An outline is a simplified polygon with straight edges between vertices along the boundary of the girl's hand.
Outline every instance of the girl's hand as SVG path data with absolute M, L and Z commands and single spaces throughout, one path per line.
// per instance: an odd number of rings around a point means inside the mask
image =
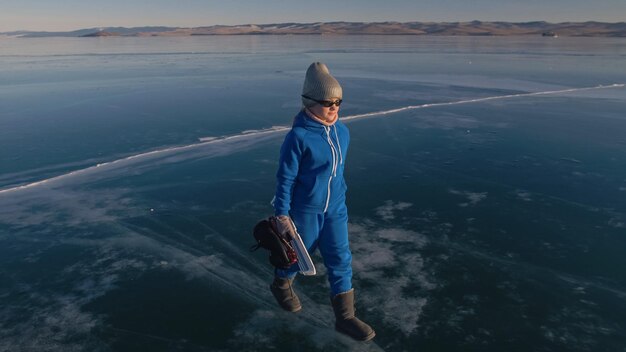
M 282 236 L 288 240 L 291 240 L 295 238 L 296 229 L 290 217 L 286 215 L 280 215 L 278 216 L 272 217 L 272 224 L 278 234 Z

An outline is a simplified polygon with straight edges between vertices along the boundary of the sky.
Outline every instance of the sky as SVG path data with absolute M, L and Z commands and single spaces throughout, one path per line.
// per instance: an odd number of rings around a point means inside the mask
M 469 21 L 473 20 L 522 22 L 541 20 L 551 22 L 584 21 L 626 22 L 626 0 L 409 0 L 318 0 L 314 1 L 282 0 L 97 0 L 0 0 L 0 32 L 23 30 L 65 31 L 85 28 L 119 26 L 127 27 L 152 26 L 194 27 L 221 24 L 228 25 L 253 23 L 258 24 L 296 22 L 303 23 L 341 21 L 397 21 L 401 22 L 418 21 Z

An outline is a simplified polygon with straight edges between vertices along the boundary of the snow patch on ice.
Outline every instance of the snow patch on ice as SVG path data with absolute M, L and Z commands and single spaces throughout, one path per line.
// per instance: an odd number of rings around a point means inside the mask
M 466 198 L 468 202 L 461 203 L 458 205 L 462 207 L 473 206 L 485 199 L 487 196 L 487 192 L 476 192 L 464 191 L 460 191 L 453 189 L 449 189 L 449 193 L 466 197 Z
M 397 329 L 407 336 L 412 334 L 419 328 L 419 319 L 423 309 L 428 302 L 426 292 L 437 287 L 430 276 L 424 269 L 424 260 L 419 252 L 428 242 L 427 238 L 423 235 L 414 231 L 398 228 L 380 228 L 360 223 L 350 223 L 349 227 L 353 257 L 353 271 L 357 282 L 369 288 L 357 292 L 357 301 L 363 302 L 362 306 L 382 317 L 383 321 Z M 375 288 L 371 288 L 371 284 L 375 284 Z
M 401 211 L 408 208 L 412 206 L 412 203 L 402 202 L 395 202 L 391 200 L 387 200 L 384 205 L 380 206 L 376 208 L 376 214 L 382 218 L 382 219 L 387 221 L 394 220 L 396 216 L 395 215 L 395 211 Z
M 567 349 L 568 347 L 577 346 L 582 350 L 595 350 L 599 344 L 597 338 L 607 337 L 615 334 L 615 328 L 601 321 L 597 316 L 585 309 L 577 309 L 569 307 L 564 307 L 559 311 L 553 312 L 546 320 L 554 323 L 550 327 L 543 325 L 539 327 L 543 333 L 544 337 L 552 343 Z M 573 325 L 571 322 L 577 322 Z
M 524 201 L 528 202 L 532 201 L 531 193 L 527 191 L 519 189 L 515 191 L 515 195 L 520 199 Z
M 43 190 L 36 194 L 22 194 L 18 197 L 2 199 L 0 209 L 0 222 L 20 228 L 28 226 L 55 225 L 69 227 L 83 226 L 87 224 L 104 223 L 111 223 L 123 217 L 139 216 L 145 214 L 148 210 L 135 202 L 128 196 L 129 190 L 110 188 L 105 191 L 92 190 L 88 192 L 79 192 L 67 190 Z
M 422 129 L 441 129 L 446 130 L 457 129 L 459 128 L 468 130 L 476 128 L 484 123 L 473 118 L 457 114 L 443 112 L 439 112 L 435 114 L 424 114 L 419 116 L 417 120 L 413 124 L 414 127 Z
M 55 291 L 45 287 L 39 287 L 40 283 L 17 283 L 7 289 L 14 292 L 19 292 L 27 297 L 27 301 L 16 301 L 9 305 L 0 306 L 0 351 L 38 350 L 63 351 L 102 350 L 102 342 L 91 330 L 103 324 L 102 318 L 82 309 L 84 305 L 114 289 L 121 273 L 125 274 L 142 272 L 149 267 L 142 258 L 128 258 L 112 244 L 117 240 L 113 239 L 108 241 L 76 239 L 77 240 L 62 240 L 64 244 L 80 245 L 93 252 L 89 257 L 95 260 L 77 262 L 66 267 L 57 273 L 54 280 L 63 287 L 64 291 Z M 38 261 L 33 252 L 31 261 Z M 14 319 L 19 316 L 19 322 Z M 81 278 L 76 280 L 71 278 Z
M 92 350 L 91 347 L 98 342 L 96 337 L 91 334 L 91 329 L 98 324 L 99 319 L 92 314 L 82 310 L 81 305 L 84 301 L 79 297 L 70 295 L 52 296 L 39 294 L 35 292 L 28 292 L 30 304 L 27 306 L 5 305 L 0 310 L 0 351 L 44 351 L 71 351 Z M 15 321 L 15 317 L 20 317 L 20 321 Z M 31 305 L 36 301 L 36 306 Z
M 626 228 L 626 222 L 622 221 L 622 219 L 618 218 L 611 218 L 608 222 L 609 225 L 615 228 Z

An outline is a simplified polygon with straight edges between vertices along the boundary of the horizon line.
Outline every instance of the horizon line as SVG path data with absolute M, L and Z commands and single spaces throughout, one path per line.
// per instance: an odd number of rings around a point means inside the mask
M 161 25 L 141 25 L 125 26 L 121 25 L 101 26 L 86 27 L 64 30 L 33 30 L 29 29 L 3 30 L 0 34 L 18 32 L 45 32 L 49 33 L 58 32 L 71 32 L 89 29 L 108 28 L 123 28 L 125 29 L 159 27 L 176 28 L 200 28 L 221 26 L 226 27 L 231 27 L 257 25 L 261 26 L 287 24 L 301 24 L 305 25 L 316 24 L 345 23 L 397 23 L 401 24 L 414 23 L 470 23 L 474 22 L 487 23 L 506 23 L 515 24 L 538 23 L 554 24 L 587 23 L 616 24 L 626 24 L 626 21 L 610 22 L 595 20 L 586 20 L 578 21 L 572 20 L 568 21 L 552 22 L 545 20 L 532 20 L 518 21 L 496 20 L 481 20 L 475 19 L 474 20 L 438 21 L 401 21 L 395 20 L 373 21 L 325 21 L 303 22 L 281 22 L 259 23 L 222 24 L 215 24 L 195 26 Z

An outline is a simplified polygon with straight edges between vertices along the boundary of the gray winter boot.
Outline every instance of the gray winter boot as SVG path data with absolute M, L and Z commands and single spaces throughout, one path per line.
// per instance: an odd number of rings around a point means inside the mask
M 348 291 L 337 295 L 331 299 L 332 306 L 336 317 L 335 329 L 339 332 L 343 333 L 359 341 L 369 341 L 375 337 L 375 331 L 370 326 L 359 319 L 355 316 L 354 299 L 354 289 Z
M 301 304 L 299 299 L 293 289 L 292 284 L 294 279 L 284 278 L 275 277 L 274 280 L 270 286 L 270 290 L 276 299 L 278 304 L 285 310 L 292 312 L 296 312 L 301 310 Z

